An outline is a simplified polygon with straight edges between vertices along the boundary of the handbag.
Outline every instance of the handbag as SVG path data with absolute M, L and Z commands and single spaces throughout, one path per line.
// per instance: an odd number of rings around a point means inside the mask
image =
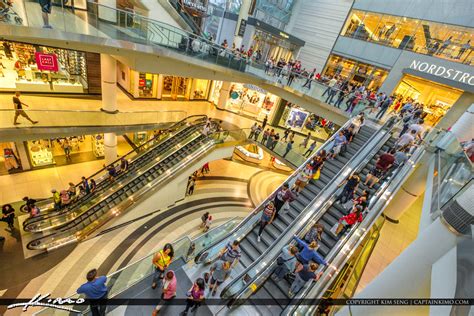
M 334 224 L 333 226 L 330 230 L 331 233 L 335 235 L 336 235 L 336 232 L 339 225 L 339 222 L 336 222 L 335 226 Z
M 287 262 L 295 258 L 296 257 L 292 257 L 285 260 L 286 259 L 283 259 L 280 255 L 277 259 L 277 265 L 281 266 L 282 265 L 286 262 Z
M 290 205 L 289 201 L 285 201 L 283 206 L 283 210 L 285 211 L 289 211 L 290 209 Z
M 316 170 L 316 171 L 313 176 L 313 180 L 318 180 L 320 176 L 320 169 Z

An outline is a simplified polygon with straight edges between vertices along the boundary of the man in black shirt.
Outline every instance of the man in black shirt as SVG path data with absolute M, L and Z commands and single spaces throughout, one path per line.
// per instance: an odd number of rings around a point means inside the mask
M 38 122 L 39 121 L 34 121 L 30 118 L 29 117 L 23 109 L 23 105 L 24 106 L 28 107 L 28 105 L 20 101 L 20 93 L 18 90 L 13 98 L 14 109 L 15 109 L 14 125 L 17 125 L 21 123 L 17 123 L 18 116 L 21 116 L 25 118 L 31 122 L 33 124 L 37 124 Z

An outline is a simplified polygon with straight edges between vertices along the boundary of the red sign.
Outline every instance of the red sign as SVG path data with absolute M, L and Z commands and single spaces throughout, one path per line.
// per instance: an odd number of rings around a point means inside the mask
M 58 66 L 57 56 L 54 54 L 46 54 L 38 52 L 36 52 L 35 55 L 36 62 L 39 70 L 45 70 L 54 72 L 58 72 L 59 69 Z
M 145 86 L 145 81 L 146 83 L 145 79 L 139 79 L 139 85 L 140 87 Z

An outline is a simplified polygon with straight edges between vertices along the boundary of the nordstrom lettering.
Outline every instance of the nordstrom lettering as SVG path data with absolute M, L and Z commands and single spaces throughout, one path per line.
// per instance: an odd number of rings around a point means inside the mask
M 470 73 L 465 72 L 450 68 L 448 68 L 434 64 L 430 64 L 430 63 L 413 60 L 410 66 L 411 69 L 413 69 L 440 77 L 464 83 L 469 85 L 474 86 L 474 75 Z

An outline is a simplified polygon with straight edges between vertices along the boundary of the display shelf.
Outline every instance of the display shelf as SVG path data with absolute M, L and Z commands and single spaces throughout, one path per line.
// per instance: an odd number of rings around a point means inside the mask
M 91 139 L 92 143 L 92 150 L 97 159 L 105 156 L 104 139 L 104 135 L 102 134 L 94 134 Z

